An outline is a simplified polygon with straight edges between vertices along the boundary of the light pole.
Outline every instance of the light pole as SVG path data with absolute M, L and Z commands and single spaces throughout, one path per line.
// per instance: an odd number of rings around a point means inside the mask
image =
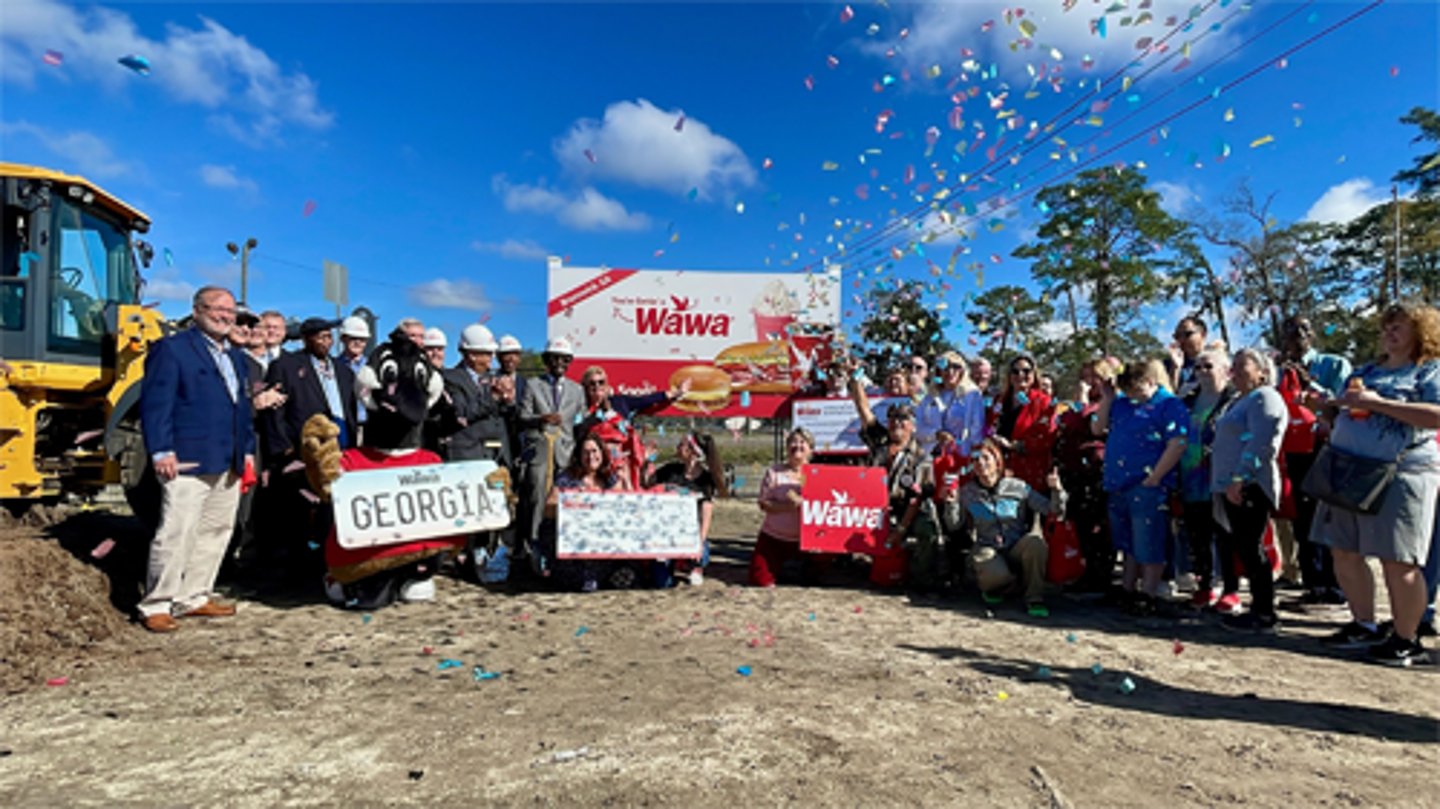
M 226 248 L 232 256 L 238 255 L 241 264 L 240 285 L 240 301 L 248 304 L 247 288 L 248 284 L 248 255 L 250 251 L 258 247 L 258 240 L 251 236 L 244 242 L 243 247 L 239 247 L 233 242 L 227 243 Z

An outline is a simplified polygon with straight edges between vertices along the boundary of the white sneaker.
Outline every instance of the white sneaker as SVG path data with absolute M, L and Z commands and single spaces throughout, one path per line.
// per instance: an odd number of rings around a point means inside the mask
M 436 594 L 435 584 L 433 578 L 429 578 L 422 580 L 413 580 L 405 582 L 401 587 L 399 595 L 400 600 L 409 603 L 418 602 L 433 601 Z
M 702 569 L 698 568 L 692 568 L 688 574 L 688 579 L 690 586 L 698 587 L 704 584 L 704 577 Z
M 339 605 L 343 605 L 347 599 L 342 585 L 327 574 L 323 579 L 324 590 L 327 598 L 332 604 Z
M 1194 573 L 1187 573 L 1179 575 L 1175 582 L 1175 589 L 1182 593 L 1194 593 L 1197 589 L 1197 581 Z

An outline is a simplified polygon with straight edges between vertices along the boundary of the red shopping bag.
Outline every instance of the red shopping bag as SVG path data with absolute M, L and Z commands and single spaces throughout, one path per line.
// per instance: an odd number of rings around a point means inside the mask
M 1048 522 L 1045 533 L 1048 547 L 1047 581 L 1058 584 L 1068 584 L 1079 578 L 1085 571 L 1085 562 L 1082 552 L 1077 530 L 1072 522 L 1067 520 L 1053 520 Z
M 1276 538 L 1274 520 L 1267 522 L 1266 529 L 1263 539 L 1263 548 L 1267 562 L 1270 567 L 1272 576 L 1279 575 L 1283 567 L 1283 562 Z

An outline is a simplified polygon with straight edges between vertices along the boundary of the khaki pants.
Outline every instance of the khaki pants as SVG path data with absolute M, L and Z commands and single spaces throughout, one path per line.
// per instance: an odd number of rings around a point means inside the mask
M 1024 598 L 1027 603 L 1042 602 L 1048 556 L 1048 547 L 1041 534 L 1033 533 L 1024 536 L 1006 551 L 992 546 L 977 546 L 970 552 L 970 560 L 977 583 L 982 592 L 989 594 L 997 594 L 1013 586 L 1016 580 L 1014 568 L 1018 566 L 1023 583 Z
M 138 606 L 143 616 L 166 613 L 179 615 L 199 607 L 209 600 L 233 528 L 239 497 L 239 477 L 228 472 L 222 475 L 181 475 L 162 484 L 162 517 L 150 548 L 145 595 Z

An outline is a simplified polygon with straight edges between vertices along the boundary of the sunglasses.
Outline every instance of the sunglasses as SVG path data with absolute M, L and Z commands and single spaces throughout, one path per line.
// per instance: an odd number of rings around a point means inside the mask
M 913 370 L 918 370 L 923 371 L 927 370 L 927 366 L 922 363 L 913 363 L 909 366 Z
M 1193 330 L 1187 330 L 1185 331 L 1178 331 L 1173 334 L 1176 339 L 1183 339 L 1198 333 Z
M 591 380 L 584 383 L 584 387 L 602 387 L 609 383 L 604 379 L 594 379 L 596 380 Z
M 1014 375 L 1028 375 L 1034 373 L 1034 369 L 1030 367 L 1014 367 L 1009 371 Z
M 1201 371 L 1205 371 L 1212 370 L 1215 366 L 1208 363 L 1202 364 L 1197 364 L 1193 367 L 1197 370 Z

